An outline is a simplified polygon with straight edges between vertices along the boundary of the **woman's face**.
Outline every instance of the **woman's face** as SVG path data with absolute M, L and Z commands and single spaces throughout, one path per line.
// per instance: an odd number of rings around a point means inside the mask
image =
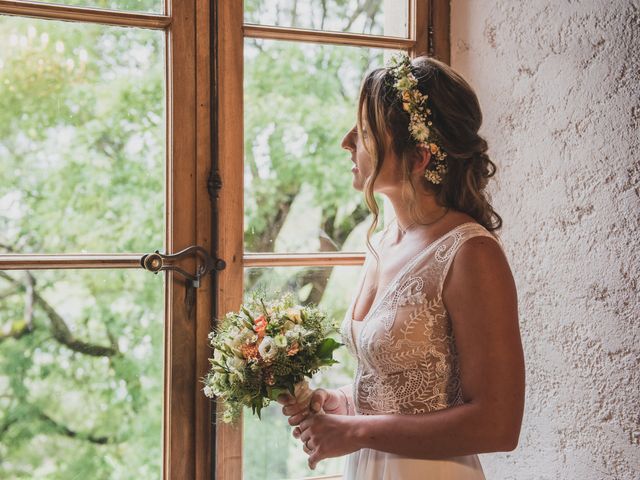
M 364 191 L 365 180 L 373 173 L 373 166 L 371 157 L 364 147 L 364 141 L 369 141 L 368 137 L 369 133 L 365 125 L 363 128 L 363 133 L 364 139 L 359 136 L 357 130 L 355 125 L 344 137 L 341 143 L 342 148 L 351 152 L 351 159 L 354 164 L 352 169 L 353 179 L 353 187 L 357 190 Z M 379 192 L 384 192 L 390 189 L 398 188 L 400 184 L 400 171 L 397 157 L 389 152 L 382 161 L 382 167 L 374 185 L 374 191 Z

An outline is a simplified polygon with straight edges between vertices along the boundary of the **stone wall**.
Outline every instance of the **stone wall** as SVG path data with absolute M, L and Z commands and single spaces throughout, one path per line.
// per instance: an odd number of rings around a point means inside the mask
M 639 142 L 640 104 L 640 9 L 638 1 L 578 1 L 452 0 L 452 64 L 477 90 L 484 115 L 482 132 L 489 142 L 490 154 L 500 169 L 491 190 L 495 207 L 504 219 L 503 237 L 518 287 L 521 328 L 527 364 L 526 411 L 519 445 L 515 452 L 481 455 L 488 479 L 609 479 L 636 480 L 640 478 L 640 231 Z

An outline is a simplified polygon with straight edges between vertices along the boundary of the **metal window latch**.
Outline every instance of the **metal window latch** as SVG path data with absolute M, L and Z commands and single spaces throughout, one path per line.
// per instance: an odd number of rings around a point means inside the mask
M 179 252 L 171 255 L 162 254 L 157 250 L 153 253 L 143 255 L 140 259 L 140 263 L 143 268 L 156 274 L 160 271 L 167 270 L 172 270 L 180 274 L 190 281 L 192 287 L 197 288 L 200 286 L 200 279 L 213 270 L 220 271 L 226 267 L 226 262 L 221 259 L 214 259 L 202 246 L 190 246 Z M 173 263 L 177 260 L 195 253 L 199 260 L 195 275 L 187 272 Z

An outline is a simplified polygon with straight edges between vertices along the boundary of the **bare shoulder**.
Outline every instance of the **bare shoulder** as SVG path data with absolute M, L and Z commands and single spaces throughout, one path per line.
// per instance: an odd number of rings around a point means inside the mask
M 490 266 L 495 267 L 500 266 L 508 268 L 508 261 L 497 238 L 479 235 L 470 238 L 463 242 L 454 258 L 454 262 L 459 266 L 475 267 Z
M 500 299 L 511 302 L 515 300 L 516 290 L 514 279 L 507 259 L 497 239 L 484 236 L 475 236 L 466 240 L 459 248 L 453 260 L 443 286 L 443 297 L 445 304 L 463 301 L 467 299 L 471 302 L 477 302 L 481 296 L 485 300 L 489 299 L 500 304 Z

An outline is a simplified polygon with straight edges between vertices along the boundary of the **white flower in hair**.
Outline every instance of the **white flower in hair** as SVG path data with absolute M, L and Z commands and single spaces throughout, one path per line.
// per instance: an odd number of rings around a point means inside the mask
M 418 142 L 426 142 L 430 134 L 430 130 L 422 123 L 415 123 L 411 122 L 410 128 L 412 135 Z
M 409 131 L 419 148 L 428 148 L 433 158 L 426 170 L 424 175 L 427 180 L 435 184 L 441 184 L 443 175 L 447 172 L 445 160 L 447 155 L 439 146 L 437 142 L 437 135 L 432 131 L 431 110 L 427 105 L 428 95 L 418 91 L 418 81 L 411 69 L 411 59 L 405 54 L 392 56 L 388 69 L 395 80 L 393 86 L 398 92 L 403 108 L 410 116 Z

